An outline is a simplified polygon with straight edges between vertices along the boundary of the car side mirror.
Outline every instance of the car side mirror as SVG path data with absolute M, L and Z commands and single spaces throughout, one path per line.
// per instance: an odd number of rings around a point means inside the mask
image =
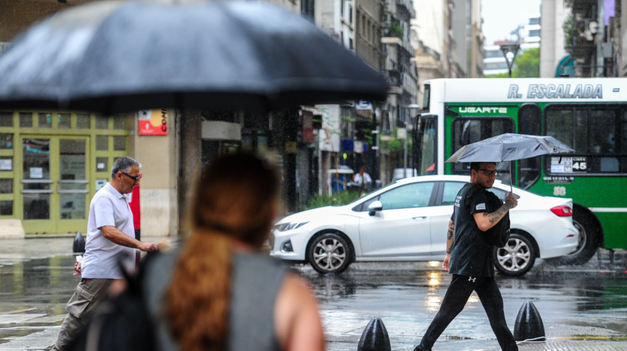
M 374 216 L 375 215 L 377 211 L 381 211 L 383 208 L 382 203 L 379 201 L 373 201 L 368 207 L 368 211 L 370 216 Z

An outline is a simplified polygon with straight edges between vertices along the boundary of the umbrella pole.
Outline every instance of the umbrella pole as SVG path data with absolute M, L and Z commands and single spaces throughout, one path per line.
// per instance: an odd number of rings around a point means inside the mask
M 510 178 L 510 192 L 513 193 L 513 180 L 512 165 L 512 161 L 509 161 Z

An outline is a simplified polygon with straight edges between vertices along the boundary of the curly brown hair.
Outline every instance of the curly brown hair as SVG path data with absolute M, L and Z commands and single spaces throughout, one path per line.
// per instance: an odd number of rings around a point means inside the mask
M 279 178 L 275 168 L 265 160 L 251 154 L 239 153 L 220 158 L 206 167 L 196 186 L 189 214 L 191 233 L 181 250 L 173 275 L 172 283 L 166 292 L 164 311 L 172 335 L 182 351 L 224 350 L 228 333 L 228 317 L 231 274 L 232 239 L 257 247 L 262 246 L 272 225 L 278 201 Z

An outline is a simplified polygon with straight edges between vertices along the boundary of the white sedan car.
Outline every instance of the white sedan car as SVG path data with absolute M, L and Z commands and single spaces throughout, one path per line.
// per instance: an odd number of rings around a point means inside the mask
M 301 212 L 283 218 L 275 226 L 270 237 L 271 255 L 284 260 L 298 262 L 308 262 L 319 273 L 341 273 L 354 261 L 442 261 L 446 252 L 446 235 L 448 223 L 452 213 L 454 200 L 461 187 L 470 180 L 468 176 L 424 176 L 404 179 L 365 196 L 349 205 L 319 208 Z M 515 276 L 524 274 L 532 268 L 536 258 L 551 258 L 566 255 L 574 251 L 578 243 L 578 232 L 572 222 L 572 199 L 539 196 L 514 187 L 514 193 L 518 199 L 518 206 L 510 212 L 511 234 L 508 244 L 503 248 L 494 249 L 493 255 L 495 266 L 503 274 Z M 504 201 L 511 187 L 496 180 L 492 191 Z

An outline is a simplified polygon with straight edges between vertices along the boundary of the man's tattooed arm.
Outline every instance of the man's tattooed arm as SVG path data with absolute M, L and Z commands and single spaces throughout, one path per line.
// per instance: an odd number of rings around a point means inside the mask
M 485 212 L 482 214 L 476 212 L 473 216 L 479 229 L 482 231 L 486 231 L 491 228 L 499 222 L 505 215 L 509 210 L 517 206 L 517 200 L 515 196 L 511 194 L 507 196 L 506 201 L 500 208 L 495 211 L 490 213 Z
M 452 246 L 454 239 L 454 232 L 455 226 L 453 221 L 451 220 L 449 223 L 447 234 L 447 254 L 450 254 L 451 252 Z

